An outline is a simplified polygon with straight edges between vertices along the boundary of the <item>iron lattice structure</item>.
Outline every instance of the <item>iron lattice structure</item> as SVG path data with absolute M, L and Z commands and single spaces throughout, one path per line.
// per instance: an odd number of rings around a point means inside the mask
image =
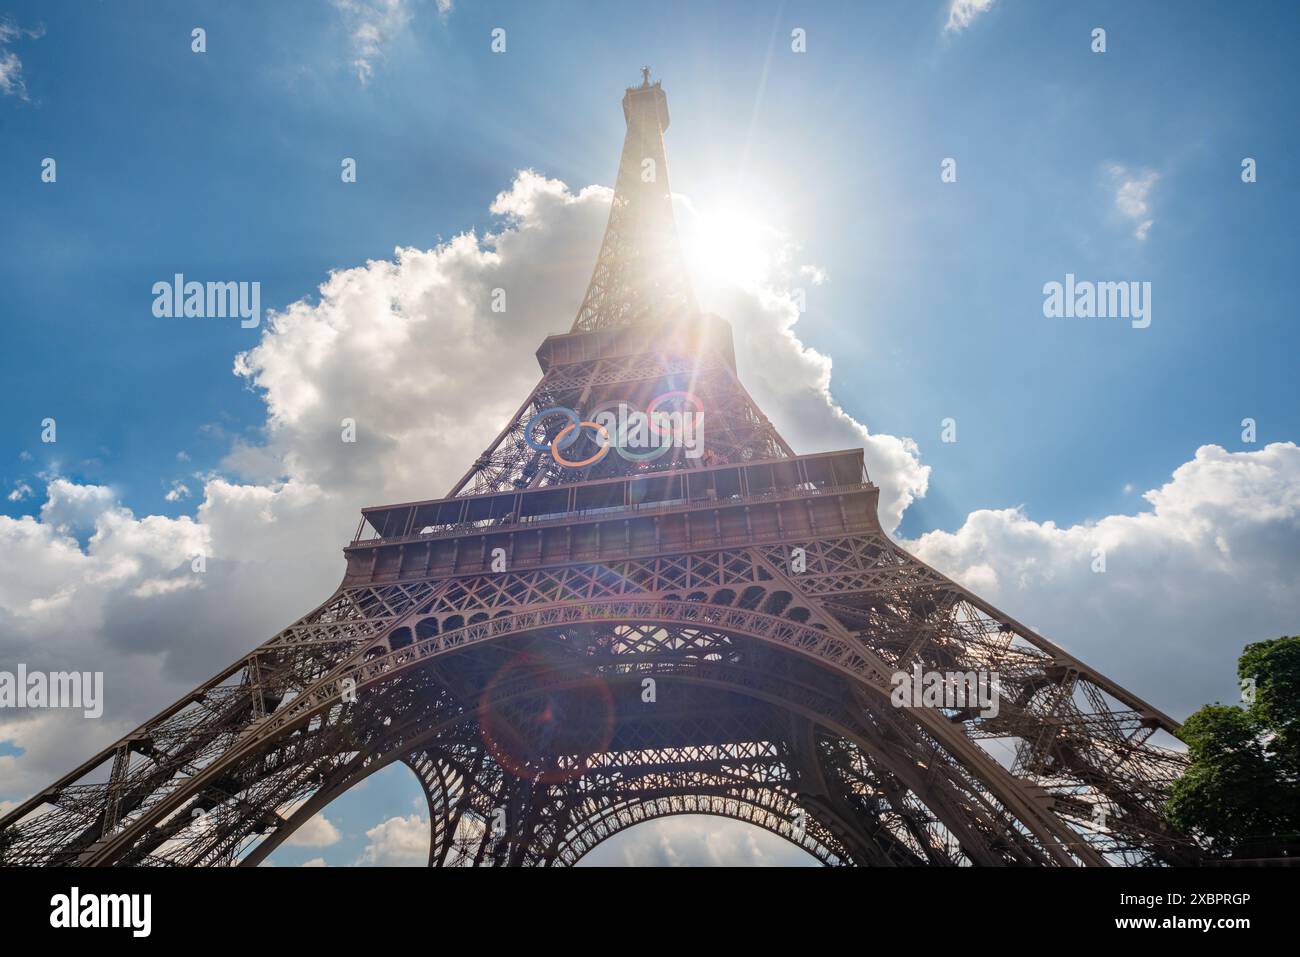
M 548 337 L 537 354 L 544 375 L 526 403 L 445 498 L 365 509 L 340 587 L 325 603 L 1 819 L 9 862 L 36 865 L 255 865 L 335 798 L 393 761 L 408 764 L 425 788 L 431 825 L 429 864 L 566 865 L 627 826 L 666 815 L 707 813 L 749 822 L 786 838 L 829 865 L 1095 865 L 1190 862 L 1196 849 L 1164 824 L 1159 808 L 1184 759 L 1149 739 L 1176 726 L 1167 716 L 901 549 L 883 533 L 861 449 L 796 456 L 738 382 L 729 325 L 697 310 L 675 237 L 662 135 L 669 122 L 665 94 L 647 80 L 624 96 L 627 134 L 605 238 L 588 292 L 570 333 Z M 620 400 L 638 407 L 662 393 L 690 392 L 703 403 L 708 430 L 703 457 L 673 449 L 651 462 L 599 456 L 599 430 L 579 428 L 559 462 L 545 446 L 566 441 L 564 406 L 584 419 Z M 1000 676 L 1000 710 L 892 706 L 890 675 L 915 667 L 942 672 L 993 672 Z

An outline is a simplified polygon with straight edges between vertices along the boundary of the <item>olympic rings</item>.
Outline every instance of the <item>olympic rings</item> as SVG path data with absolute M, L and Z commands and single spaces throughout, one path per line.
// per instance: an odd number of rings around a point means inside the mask
M 654 439 L 659 437 L 659 429 L 655 414 L 660 403 L 666 400 L 674 398 L 683 398 L 695 406 L 697 416 L 702 421 L 704 413 L 703 401 L 692 393 L 678 390 L 664 393 L 652 400 L 646 411 L 651 435 Z
M 634 415 L 645 417 L 645 426 L 651 439 L 649 451 L 632 453 L 627 446 L 629 422 L 626 402 L 607 401 L 590 410 L 590 419 L 584 421 L 574 409 L 555 405 L 541 410 L 531 417 L 524 429 L 524 438 L 529 447 L 540 452 L 549 451 L 556 463 L 565 468 L 583 468 L 600 462 L 612 447 L 627 462 L 641 462 L 657 459 L 676 443 L 676 428 L 662 428 L 656 414 L 663 403 L 680 398 L 693 406 L 698 428 L 703 419 L 704 403 L 692 393 L 679 390 L 663 393 L 652 400 L 644 413 L 633 410 Z M 585 429 L 593 430 L 598 451 L 584 459 L 569 459 L 559 453 L 578 443 Z M 550 442 L 539 441 L 533 437 L 537 424 L 557 414 L 569 420 Z M 595 419 L 603 415 L 609 416 L 614 409 L 618 410 L 616 434 L 611 438 L 610 428 Z
M 554 406 L 540 411 L 531 418 L 524 431 L 525 440 L 535 451 L 550 451 L 552 446 L 536 442 L 532 437 L 533 428 L 540 421 L 552 415 L 559 414 L 566 416 L 571 422 L 570 428 L 580 427 L 580 421 L 576 412 L 566 407 Z M 565 443 L 558 446 L 562 450 L 577 441 L 579 432 L 575 432 Z
M 627 403 L 620 400 L 607 400 L 592 408 L 588 414 L 591 420 L 597 420 L 604 414 L 612 414 L 618 422 L 612 443 L 615 451 L 626 461 L 643 461 L 660 457 L 668 450 L 667 446 L 657 447 L 646 453 L 635 453 L 627 451 L 627 427 L 626 412 L 621 418 L 618 413 L 627 409 Z
M 565 468 L 582 468 L 600 461 L 608 453 L 610 446 L 610 437 L 608 431 L 604 426 L 594 422 L 582 421 L 576 427 L 572 424 L 566 426 L 556 437 L 555 443 L 551 448 L 552 455 L 556 462 Z M 577 435 L 583 427 L 591 427 L 597 430 L 603 435 L 604 443 L 594 455 L 580 461 L 570 461 L 559 455 L 557 450 L 564 447 L 559 440 L 568 432 L 573 431 Z

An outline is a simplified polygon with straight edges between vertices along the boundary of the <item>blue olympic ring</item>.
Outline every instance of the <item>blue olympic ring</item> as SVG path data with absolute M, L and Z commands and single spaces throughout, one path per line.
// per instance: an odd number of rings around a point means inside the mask
M 556 406 L 541 410 L 531 418 L 525 428 L 524 437 L 529 446 L 538 452 L 549 452 L 552 448 L 551 443 L 543 444 L 535 441 L 532 436 L 535 425 L 540 421 L 550 416 L 557 414 L 563 415 L 571 421 L 571 428 L 561 431 L 569 431 L 569 435 L 556 447 L 563 451 L 577 441 L 581 432 L 581 420 L 577 413 L 570 408 Z

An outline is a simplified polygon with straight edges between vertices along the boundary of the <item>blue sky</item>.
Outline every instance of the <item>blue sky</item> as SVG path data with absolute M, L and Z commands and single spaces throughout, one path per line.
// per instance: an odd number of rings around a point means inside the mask
M 264 329 L 154 318 L 150 286 L 181 271 L 191 278 L 260 280 L 265 309 L 315 301 L 329 272 L 390 258 L 398 245 L 426 249 L 461 232 L 501 229 L 488 206 L 526 168 L 578 188 L 612 183 L 624 126 L 618 98 L 647 62 L 670 95 L 668 152 L 673 189 L 700 206 L 748 204 L 829 278 L 810 289 L 798 337 L 834 362 L 833 397 L 872 432 L 912 438 L 930 471 L 928 491 L 904 512 L 900 535 L 959 530 L 973 511 L 1021 506 L 1035 519 L 1065 526 L 1145 511 L 1141 493 L 1161 486 L 1206 443 L 1237 452 L 1300 437 L 1300 403 L 1295 402 L 1294 239 L 1300 199 L 1288 166 L 1300 146 L 1295 109 L 1300 12 L 1291 4 L 993 2 L 962 29 L 947 29 L 949 0 L 827 3 L 455 3 L 409 0 L 370 49 L 357 46 L 358 16 L 328 2 L 0 2 L 7 54 L 22 61 L 0 101 L 0 372 L 7 387 L 0 419 L 0 486 L 2 515 L 38 515 L 50 477 L 106 488 L 133 515 L 194 516 L 206 474 L 232 475 L 231 447 L 264 442 L 265 395 L 231 374 L 235 355 L 257 345 Z M 1082 279 L 1150 281 L 1152 325 L 1043 318 L 1042 285 L 1072 272 Z M 408 795 L 390 792 L 367 809 L 387 816 L 417 812 Z M 358 183 L 340 184 L 339 160 L 357 158 Z M 1241 419 L 1258 420 L 1258 446 L 1242 444 Z M 39 442 L 43 418 L 58 420 L 58 444 Z M 40 182 L 41 158 L 57 159 L 58 183 Z M 1241 182 L 1242 158 L 1258 160 L 1258 183 Z M 192 27 L 207 30 L 207 53 L 190 52 Z M 494 27 L 507 29 L 507 53 L 489 51 Z M 959 441 L 940 442 L 943 418 L 956 418 Z M 944 157 L 957 160 L 957 183 L 939 181 Z M 790 51 L 793 28 L 807 30 L 807 53 Z M 1105 28 L 1107 52 L 1092 53 L 1089 33 Z M 555 313 L 549 331 L 567 331 L 573 314 Z M 164 499 L 178 479 L 191 487 L 188 498 Z M 283 624 L 310 606 L 276 609 Z
M 1295 154 L 1295 8 L 1202 3 L 1050 5 L 1000 2 L 960 33 L 943 33 L 943 3 L 805 4 L 460 4 L 442 18 L 432 3 L 414 4 L 410 28 L 385 47 L 367 84 L 357 82 L 344 20 L 326 3 L 123 4 L 45 3 L 5 7 L 19 26 L 45 25 L 44 38 L 18 40 L 30 102 L 1 102 L 0 185 L 8 226 L 0 236 L 7 392 L 0 449 L 5 482 L 30 476 L 19 452 L 69 475 L 113 483 L 136 508 L 162 511 L 176 452 L 186 450 L 197 468 L 214 467 L 228 448 L 225 436 L 261 425 L 261 403 L 231 380 L 229 360 L 255 333 L 225 324 L 198 329 L 153 318 L 148 287 L 171 272 L 261 278 L 264 306 L 278 308 L 312 291 L 328 270 L 490 224 L 486 205 L 520 167 L 576 184 L 611 181 L 622 129 L 617 93 L 648 61 L 672 94 L 669 151 L 674 189 L 695 197 L 754 190 L 832 279 L 812 293 L 801 336 L 836 360 L 836 397 L 871 429 L 915 437 L 934 472 L 930 493 L 909 512 L 905 532 L 952 527 L 972 508 L 1018 503 L 1068 522 L 1135 507 L 1123 487 L 1145 488 L 1207 440 L 1238 447 L 1241 418 L 1255 416 L 1263 439 L 1295 437 L 1298 411 L 1288 379 L 1297 336 L 1289 317 L 1291 232 L 1300 210 L 1284 164 Z M 1070 270 L 1082 277 L 1152 281 L 1155 320 L 1148 330 L 1042 321 L 1040 286 Z M 1115 211 L 1107 163 L 1159 173 L 1150 198 L 1154 223 L 1144 243 Z M 51 414 L 62 426 L 57 459 L 41 452 L 38 423 Z M 356 188 L 338 188 L 338 157 L 360 161 Z M 487 33 L 498 24 L 509 29 L 506 55 L 490 53 Z M 1023 451 L 1025 435 L 1058 468 L 1036 468 Z M 809 53 L 789 53 L 788 30 L 807 29 Z M 1258 158 L 1259 183 L 1240 183 L 1241 157 Z M 42 156 L 60 163 L 54 188 L 38 180 Z M 203 24 L 209 52 L 190 53 L 189 29 Z M 939 442 L 939 421 L 958 418 L 959 442 Z M 939 183 L 938 161 L 958 160 L 958 183 Z M 1107 53 L 1089 52 L 1092 26 L 1108 29 Z

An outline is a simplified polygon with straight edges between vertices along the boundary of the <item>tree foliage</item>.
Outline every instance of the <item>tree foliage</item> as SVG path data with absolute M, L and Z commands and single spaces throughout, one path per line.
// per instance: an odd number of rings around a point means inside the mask
M 1170 822 L 1184 832 L 1198 836 L 1213 853 L 1228 857 L 1271 857 L 1300 855 L 1300 635 L 1249 644 L 1237 661 L 1244 706 L 1206 705 L 1187 719 L 1179 733 L 1189 747 L 1190 768 L 1174 786 L 1164 811 Z

